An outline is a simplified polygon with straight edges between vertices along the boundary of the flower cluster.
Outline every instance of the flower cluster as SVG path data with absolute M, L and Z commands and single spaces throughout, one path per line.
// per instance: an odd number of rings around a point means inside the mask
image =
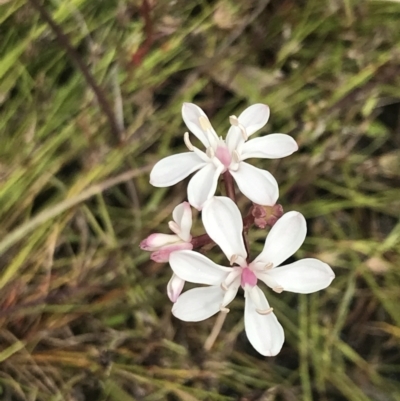
M 228 306 L 242 287 L 245 298 L 244 325 L 247 336 L 254 348 L 262 355 L 273 356 L 280 352 L 284 342 L 284 332 L 264 294 L 258 285 L 260 281 L 277 293 L 285 291 L 307 294 L 321 290 L 329 286 L 335 276 L 331 268 L 320 260 L 307 258 L 283 266 L 279 266 L 297 251 L 305 240 L 307 229 L 305 219 L 301 213 L 293 211 L 284 214 L 281 205 L 275 205 L 279 195 L 278 185 L 274 177 L 268 172 L 248 164 L 244 160 L 255 157 L 274 159 L 288 156 L 298 149 L 296 142 L 289 135 L 273 134 L 249 140 L 250 136 L 266 124 L 269 117 L 269 108 L 262 104 L 254 104 L 238 116 L 230 116 L 231 127 L 225 140 L 218 136 L 201 108 L 193 104 L 184 103 L 182 110 L 182 116 L 188 128 L 206 148 L 205 153 L 191 144 L 188 132 L 183 137 L 189 152 L 172 155 L 158 162 L 150 173 L 150 183 L 158 187 L 168 187 L 196 172 L 189 182 L 187 190 L 188 201 L 177 206 L 173 212 L 173 220 L 168 224 L 173 234 L 153 234 L 141 242 L 141 249 L 152 252 L 151 259 L 157 262 L 169 262 L 173 273 L 166 292 L 173 304 L 172 313 L 181 320 L 195 322 L 207 319 L 217 313 L 229 313 Z M 262 252 L 250 261 L 247 233 L 251 225 L 261 228 L 270 227 Z M 229 266 L 218 265 L 201 253 L 193 250 L 212 242 L 218 245 L 229 261 Z M 207 236 L 191 237 L 192 217 L 190 205 L 201 211 L 202 222 Z M 242 193 L 254 204 L 244 220 L 235 201 L 234 181 Z M 226 196 L 215 196 L 219 179 L 223 174 Z M 185 281 L 203 285 L 182 293 Z

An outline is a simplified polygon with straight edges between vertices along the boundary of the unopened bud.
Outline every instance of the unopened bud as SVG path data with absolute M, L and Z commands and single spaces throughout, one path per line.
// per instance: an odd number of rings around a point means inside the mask
M 254 218 L 254 224 L 258 227 L 263 229 L 267 227 L 267 226 L 272 227 L 278 220 L 283 214 L 283 209 L 282 205 L 278 204 L 271 206 L 264 206 L 256 204 L 253 204 L 252 214 Z

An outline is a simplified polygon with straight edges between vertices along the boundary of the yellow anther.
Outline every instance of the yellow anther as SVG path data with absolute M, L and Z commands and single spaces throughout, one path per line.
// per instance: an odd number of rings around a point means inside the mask
M 203 116 L 200 116 L 199 118 L 199 122 L 203 130 L 206 131 L 210 129 L 211 129 L 211 125 L 207 117 Z
M 267 270 L 271 269 L 273 267 L 273 263 L 270 262 L 265 265 L 264 269 Z M 283 291 L 283 288 L 282 289 Z
M 239 125 L 239 121 L 237 117 L 234 115 L 233 115 L 229 117 L 230 124 L 234 126 L 238 126 Z
M 274 308 L 270 308 L 265 310 L 256 309 L 256 312 L 262 315 L 267 315 L 271 313 L 272 313 L 273 309 Z
M 233 115 L 229 117 L 229 122 L 230 120 L 231 125 L 238 127 L 241 131 L 243 138 L 245 141 L 249 138 L 248 137 L 245 127 L 241 124 L 236 116 Z
M 273 290 L 274 292 L 279 293 L 283 292 L 284 288 L 281 286 L 276 286 L 278 287 L 274 287 Z
M 230 309 L 222 306 L 221 305 L 220 310 L 221 312 L 225 313 L 229 313 L 230 311 Z

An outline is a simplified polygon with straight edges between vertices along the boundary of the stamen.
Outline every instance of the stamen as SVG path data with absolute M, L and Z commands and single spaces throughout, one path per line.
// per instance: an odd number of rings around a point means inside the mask
M 248 137 L 245 127 L 241 124 L 238 125 L 238 126 L 242 133 L 242 136 L 245 141 L 249 138 Z
M 194 146 L 191 143 L 189 137 L 189 132 L 185 132 L 184 135 L 184 142 L 187 147 L 190 150 L 188 151 L 192 151 L 194 150 Z
M 222 290 L 227 291 L 228 291 L 228 286 L 224 283 L 226 282 L 222 282 L 220 286 Z
M 256 309 L 256 312 L 262 315 L 267 315 L 271 313 L 272 313 L 273 309 L 274 308 L 270 308 L 265 310 Z
M 278 287 L 274 287 L 273 290 L 274 292 L 278 293 L 282 293 L 284 289 L 282 286 L 276 286 Z
M 240 157 L 238 152 L 236 151 L 238 150 L 234 150 L 232 153 L 232 158 L 234 163 L 239 163 L 240 161 Z
M 246 128 L 241 124 L 236 116 L 233 115 L 229 117 L 229 122 L 230 120 L 231 125 L 238 127 L 241 131 L 243 139 L 246 141 L 248 138 L 247 131 L 246 133 Z
M 199 118 L 199 122 L 203 130 L 206 131 L 210 129 L 211 129 L 211 125 L 208 119 L 204 116 L 200 116 Z
M 209 162 L 209 158 L 206 154 L 206 153 L 194 146 L 193 151 L 199 158 L 205 162 Z
M 239 259 L 239 255 L 234 254 L 230 259 L 230 265 L 232 265 Z
M 225 307 L 222 307 L 221 305 L 220 310 L 221 312 L 225 313 L 229 313 L 230 311 L 230 309 Z
M 233 115 L 229 117 L 230 124 L 236 126 L 238 126 L 239 123 L 238 118 L 234 115 Z
M 224 281 L 221 286 L 221 288 L 222 288 L 226 287 L 227 291 L 232 290 L 232 288 L 238 287 L 238 286 L 240 282 L 239 276 L 240 278 L 242 270 L 240 267 L 234 267 L 230 273 L 228 275 Z
M 206 150 L 206 155 L 211 159 L 213 159 L 215 155 L 214 149 L 210 147 L 209 146 Z
M 268 263 L 264 266 L 264 270 L 268 270 L 272 268 L 273 267 L 273 263 L 270 262 Z
M 221 175 L 226 169 L 225 167 L 218 158 L 219 157 L 213 157 L 213 155 L 210 156 L 212 156 L 211 158 L 208 154 L 207 157 L 209 158 L 208 162 L 209 161 L 211 160 L 216 169 L 215 174 Z

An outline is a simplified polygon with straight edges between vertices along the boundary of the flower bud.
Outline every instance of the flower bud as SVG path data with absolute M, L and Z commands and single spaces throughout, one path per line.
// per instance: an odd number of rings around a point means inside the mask
M 283 208 L 281 204 L 276 204 L 273 206 L 264 206 L 256 204 L 253 204 L 252 214 L 254 218 L 254 224 L 258 227 L 263 229 L 267 227 L 267 226 L 272 227 L 278 220 L 283 214 Z

